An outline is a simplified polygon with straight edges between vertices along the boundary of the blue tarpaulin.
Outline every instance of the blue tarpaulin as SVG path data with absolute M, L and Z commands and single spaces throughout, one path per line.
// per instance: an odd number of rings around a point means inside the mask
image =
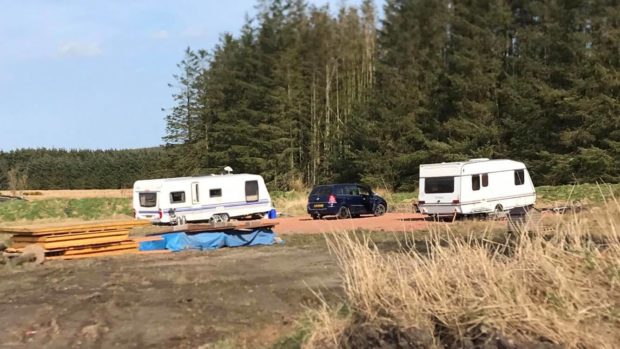
M 275 234 L 269 229 L 258 229 L 248 233 L 230 232 L 209 232 L 188 234 L 184 232 L 171 233 L 162 235 L 163 240 L 157 241 L 153 241 L 141 242 L 139 246 L 140 251 L 162 250 L 167 249 L 175 252 L 194 249 L 199 250 L 210 250 L 225 247 L 235 247 L 261 245 L 271 245 L 275 243 Z

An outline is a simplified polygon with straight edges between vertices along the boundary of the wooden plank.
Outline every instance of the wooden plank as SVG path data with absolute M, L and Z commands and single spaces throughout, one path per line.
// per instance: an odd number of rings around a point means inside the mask
M 89 258 L 103 257 L 110 256 L 114 256 L 128 254 L 134 254 L 138 251 L 134 249 L 129 249 L 125 250 L 109 251 L 77 255 L 65 256 L 64 255 L 58 256 L 46 257 L 46 259 L 55 260 L 60 259 L 65 260 L 69 260 Z
M 135 237 L 130 237 L 130 239 L 134 241 L 139 243 L 141 242 L 160 241 L 165 239 L 161 236 L 153 235 L 154 236 Z
M 179 232 L 195 233 L 202 232 L 208 232 L 213 231 L 218 232 L 241 231 L 245 231 L 263 228 L 272 228 L 280 223 L 268 220 L 261 220 L 259 221 L 255 221 L 240 223 L 218 223 L 214 224 L 208 223 L 193 223 L 177 226 L 172 226 L 167 230 L 154 232 L 146 235 L 159 235 L 168 233 Z
M 128 234 L 124 234 L 122 235 L 105 237 L 95 238 L 78 239 L 65 241 L 52 242 L 40 243 L 39 245 L 48 250 L 55 249 L 62 249 L 72 247 L 90 245 L 94 245 L 117 242 L 120 242 L 128 239 Z M 13 245 L 14 248 L 22 248 L 31 243 L 23 242 L 15 241 Z
M 21 230 L 16 232 L 8 231 L 3 232 L 5 233 L 21 235 L 37 236 L 50 235 L 56 235 L 73 234 L 84 233 L 107 232 L 114 231 L 127 230 L 136 227 L 131 225 L 124 225 L 120 226 L 114 226 L 98 227 L 79 229 L 70 228 L 60 229 L 52 231 L 41 231 L 35 230 L 31 231 L 25 230 Z
M 220 232 L 249 231 L 262 228 L 271 228 L 279 224 L 276 222 L 255 222 L 257 223 L 249 222 L 251 223 L 220 226 L 214 226 L 203 224 L 188 224 L 188 228 L 183 231 L 190 233 L 209 232 L 211 231 Z
M 138 247 L 138 243 L 127 242 L 129 243 L 125 243 L 103 246 L 87 248 L 75 249 L 65 251 L 62 255 L 65 256 L 86 254 L 97 253 L 101 252 L 110 251 L 123 250 L 132 249 L 137 251 Z
M 87 238 L 93 238 L 113 236 L 125 235 L 129 234 L 129 230 L 117 230 L 119 231 L 103 232 L 77 233 L 73 234 L 53 235 L 34 236 L 30 235 L 16 235 L 12 236 L 11 240 L 15 242 L 41 243 L 50 242 L 64 241 Z
M 65 253 L 67 251 L 72 250 L 76 250 L 90 248 L 94 248 L 110 246 L 126 243 L 135 243 L 129 239 L 123 241 L 89 245 L 84 245 L 61 248 L 53 249 L 48 249 L 46 250 L 48 255 L 57 255 Z
M 138 251 L 137 254 L 161 254 L 174 253 L 170 250 L 166 250 L 168 249 L 164 250 L 156 250 L 142 251 Z
M 126 229 L 141 226 L 151 225 L 151 222 L 147 220 L 118 220 L 114 221 L 100 221 L 77 223 L 73 224 L 61 223 L 44 224 L 12 227 L 0 227 L 0 232 L 4 233 L 26 235 L 49 235 L 53 233 L 66 233 L 89 232 Z

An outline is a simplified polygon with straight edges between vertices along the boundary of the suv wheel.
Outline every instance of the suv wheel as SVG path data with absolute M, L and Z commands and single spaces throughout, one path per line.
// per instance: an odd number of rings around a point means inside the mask
M 316 220 L 320 220 L 322 218 L 320 214 L 313 214 L 312 217 L 312 219 Z
M 347 207 L 343 206 L 342 206 L 338 212 L 338 213 L 337 217 L 340 219 L 346 219 L 351 218 L 351 213 L 349 209 Z
M 373 212 L 375 216 L 381 216 L 385 214 L 386 212 L 386 206 L 383 204 L 377 204 L 374 209 L 374 212 Z

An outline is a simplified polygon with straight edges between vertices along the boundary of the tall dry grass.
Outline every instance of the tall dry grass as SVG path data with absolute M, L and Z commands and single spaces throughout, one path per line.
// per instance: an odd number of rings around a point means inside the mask
M 308 195 L 309 191 L 290 191 L 288 192 L 274 192 L 272 195 L 272 199 L 274 207 L 276 208 L 280 215 L 289 216 L 299 216 L 307 214 L 306 210 L 306 206 L 308 201 Z
M 339 260 L 346 293 L 346 312 L 325 307 L 313 313 L 314 324 L 305 344 L 305 348 L 369 348 L 373 347 L 462 348 L 560 347 L 565 348 L 620 348 L 620 204 L 614 199 L 602 208 L 556 221 L 553 230 L 521 231 L 500 244 L 497 238 L 473 232 L 468 235 L 454 234 L 449 227 L 435 228 L 424 249 L 404 249 L 397 252 L 382 252 L 368 240 L 353 234 L 335 234 L 328 237 L 328 244 Z

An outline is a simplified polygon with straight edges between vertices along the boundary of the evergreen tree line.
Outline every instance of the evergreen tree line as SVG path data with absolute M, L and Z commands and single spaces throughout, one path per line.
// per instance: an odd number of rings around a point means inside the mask
M 239 35 L 224 34 L 212 51 L 187 49 L 173 82 L 175 104 L 166 118 L 165 146 L 151 149 L 94 151 L 84 150 L 32 149 L 0 152 L 0 188 L 9 188 L 11 179 L 27 178 L 27 189 L 71 189 L 128 188 L 138 179 L 218 173 L 228 164 L 236 172 L 261 173 L 274 190 L 332 181 L 363 181 L 376 186 L 408 191 L 416 186 L 419 164 L 482 157 L 515 159 L 527 163 L 536 185 L 620 180 L 620 0 L 559 1 L 497 0 L 386 0 L 380 22 L 372 0 L 364 0 L 359 7 L 345 6 L 334 12 L 328 8 L 309 5 L 303 0 L 259 0 L 257 16 L 247 19 Z
M 94 150 L 28 149 L 17 150 L 8 152 L 0 152 L 0 189 L 93 189 L 132 188 L 134 180 L 151 178 L 168 177 L 172 175 L 172 171 L 168 170 L 165 165 L 168 161 L 164 148 L 150 148 L 148 149 L 120 150 Z M 18 182 L 21 188 L 14 188 Z
M 228 164 L 237 172 L 261 173 L 273 187 L 286 188 L 298 183 L 312 184 L 330 181 L 358 180 L 395 189 L 412 189 L 416 184 L 419 164 L 481 157 L 509 158 L 526 162 L 537 185 L 620 180 L 620 4 L 618 0 L 560 1 L 496 0 L 386 0 L 383 19 L 378 21 L 372 0 L 366 0 L 358 7 L 344 6 L 334 13 L 327 8 L 309 5 L 303 0 L 263 0 L 258 2 L 258 15 L 248 19 L 237 37 L 225 33 L 213 51 L 187 49 L 173 80 L 175 104 L 166 119 L 170 167 L 176 176 L 216 172 Z

